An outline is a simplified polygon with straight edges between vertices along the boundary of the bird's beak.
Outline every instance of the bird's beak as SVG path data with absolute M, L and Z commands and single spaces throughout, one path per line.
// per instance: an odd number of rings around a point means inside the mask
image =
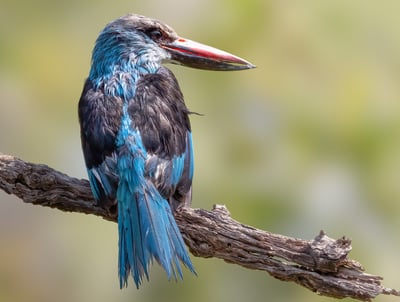
M 201 69 L 223 71 L 229 71 L 255 68 L 255 65 L 243 59 L 221 50 L 183 38 L 179 38 L 172 42 L 162 44 L 161 47 L 168 51 L 171 56 L 171 63 L 173 63 L 195 68 Z

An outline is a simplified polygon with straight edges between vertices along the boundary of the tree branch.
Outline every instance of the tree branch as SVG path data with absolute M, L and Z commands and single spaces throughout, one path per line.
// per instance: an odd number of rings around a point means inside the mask
M 304 240 L 271 233 L 242 224 L 232 219 L 226 207 L 217 205 L 210 211 L 201 209 L 183 208 L 175 213 L 175 217 L 186 243 L 193 255 L 206 258 L 211 257 L 217 257 L 227 262 L 237 264 L 247 268 L 265 271 L 275 278 L 286 281 L 292 281 L 322 295 L 338 298 L 349 297 L 367 302 L 380 294 L 400 296 L 400 291 L 386 288 L 381 284 L 381 277 L 364 273 L 361 264 L 354 260 L 347 258 L 352 246 L 350 240 L 343 237 L 337 240 L 331 239 L 322 231 L 312 240 Z M 45 165 L 28 163 L 12 156 L 0 154 L 0 188 L 6 192 L 17 196 L 27 203 L 40 205 L 66 211 L 97 215 L 111 221 L 116 221 L 116 217 L 108 211 L 96 205 L 91 193 L 88 181 L 70 177 Z

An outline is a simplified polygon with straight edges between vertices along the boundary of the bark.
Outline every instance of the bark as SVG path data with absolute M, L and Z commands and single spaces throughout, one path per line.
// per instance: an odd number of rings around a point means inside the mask
M 232 219 L 226 207 L 216 204 L 211 211 L 186 207 L 180 209 L 175 213 L 175 217 L 186 243 L 194 256 L 206 258 L 213 257 L 251 269 L 266 271 L 272 276 L 283 281 L 292 281 L 321 295 L 337 298 L 349 297 L 368 302 L 380 294 L 400 296 L 400 292 L 383 286 L 381 277 L 365 273 L 360 263 L 349 258 L 348 254 L 351 250 L 351 241 L 344 237 L 336 240 L 329 238 L 322 230 L 313 240 L 306 240 L 289 237 L 254 228 L 243 224 Z M 88 181 L 74 178 L 53 169 L 45 165 L 28 163 L 12 156 L 0 154 L 0 188 L 6 192 L 17 196 L 25 202 L 58 209 L 64 211 L 97 215 L 111 221 L 116 221 L 117 217 L 109 211 L 97 205 L 93 199 Z

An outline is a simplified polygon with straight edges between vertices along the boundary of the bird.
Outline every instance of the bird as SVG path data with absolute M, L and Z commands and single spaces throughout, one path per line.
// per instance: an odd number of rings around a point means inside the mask
M 181 263 L 195 275 L 195 270 L 174 217 L 174 212 L 182 207 L 190 206 L 192 197 L 192 182 L 194 171 L 193 144 L 189 116 L 192 112 L 185 105 L 183 96 L 175 76 L 164 64 L 169 63 L 207 70 L 241 70 L 256 67 L 247 61 L 224 51 L 180 37 L 171 27 L 155 19 L 135 14 L 127 14 L 107 24 L 98 37 L 92 52 L 91 65 L 78 105 L 78 111 L 82 149 L 91 189 L 97 204 L 116 215 L 118 222 L 118 271 L 120 288 L 127 287 L 130 274 L 138 289 L 145 277 L 149 281 L 149 269 L 154 260 L 166 271 L 168 279 L 183 279 Z

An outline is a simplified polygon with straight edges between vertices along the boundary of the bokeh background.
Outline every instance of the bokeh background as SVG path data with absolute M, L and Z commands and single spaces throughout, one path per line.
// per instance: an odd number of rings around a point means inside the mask
M 180 35 L 227 50 L 249 60 L 259 67 L 255 70 L 231 73 L 209 72 L 171 66 L 178 78 L 189 108 L 205 116 L 192 116 L 196 159 L 193 206 L 209 209 L 215 203 L 227 204 L 234 218 L 242 222 L 274 232 L 311 240 L 322 228 L 334 239 L 345 235 L 353 240 L 351 257 L 363 262 L 368 272 L 384 276 L 385 286 L 399 288 L 400 168 L 400 2 L 396 0 L 369 1 L 319 0 L 292 1 L 278 0 L 202 1 L 152 0 L 144 1 L 60 0 L 0 0 L 0 152 L 15 155 L 31 162 L 43 163 L 76 177 L 87 178 L 80 147 L 77 105 L 84 80 L 88 73 L 94 40 L 106 23 L 128 12 L 134 12 L 158 18 L 175 28 Z M 117 225 L 92 216 L 70 213 L 24 204 L 16 198 L 0 192 L 0 301 L 237 301 L 329 301 L 294 284 L 281 282 L 261 272 L 251 271 L 214 259 L 193 258 L 198 278 L 185 271 L 184 282 L 168 282 L 163 271 L 157 266 L 152 267 L 150 283 L 145 282 L 139 291 L 131 284 L 127 289 L 119 290 L 117 276 Z M 397 301 L 389 297 L 379 297 L 375 301 Z

